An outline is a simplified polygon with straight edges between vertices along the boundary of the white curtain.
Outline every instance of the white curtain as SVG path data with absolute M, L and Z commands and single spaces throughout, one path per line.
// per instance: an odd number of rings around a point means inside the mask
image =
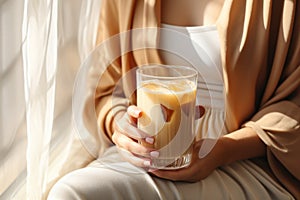
M 73 122 L 74 114 L 81 114 L 72 112 L 72 98 L 74 82 L 81 65 L 94 47 L 95 43 L 101 0 L 0 0 L 0 199 L 23 199 L 34 200 L 45 199 L 50 188 L 59 178 L 70 171 L 84 166 L 94 159 L 81 143 L 76 133 L 77 129 Z

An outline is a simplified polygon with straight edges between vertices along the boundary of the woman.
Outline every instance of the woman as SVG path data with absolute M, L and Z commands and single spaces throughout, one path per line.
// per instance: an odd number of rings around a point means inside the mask
M 222 79 L 212 76 L 205 80 L 209 88 L 210 81 L 225 89 L 218 92 L 226 94 L 220 106 L 203 105 L 206 112 L 199 121 L 197 140 L 194 146 L 194 156 L 189 167 L 175 171 L 163 170 L 152 170 L 145 174 L 142 168 L 148 169 L 152 157 L 159 157 L 159 152 L 145 148 L 135 141 L 141 137 L 134 124 L 141 114 L 141 109 L 135 106 L 135 97 L 128 89 L 133 82 L 126 80 L 122 86 L 125 98 L 118 98 L 118 103 L 112 106 L 114 88 L 117 82 L 134 67 L 152 63 L 179 63 L 184 61 L 174 61 L 173 57 L 164 51 L 149 48 L 123 53 L 123 40 L 120 36 L 120 45 L 114 45 L 115 51 L 120 51 L 121 56 L 112 63 L 100 79 L 95 98 L 97 114 L 102 135 L 100 139 L 104 145 L 111 145 L 102 156 L 87 167 L 69 174 L 56 184 L 49 195 L 49 199 L 98 199 L 102 197 L 106 199 L 189 199 L 193 198 L 216 199 L 287 199 L 300 198 L 300 173 L 298 169 L 300 148 L 300 107 L 300 60 L 299 56 L 300 50 L 300 4 L 295 1 L 257 1 L 223 0 L 205 1 L 158 0 L 124 1 L 109 0 L 103 1 L 99 27 L 98 44 L 115 35 L 132 29 L 154 27 L 160 27 L 182 33 L 194 40 L 209 41 L 205 50 L 217 68 L 214 72 L 220 72 Z M 167 33 L 157 31 L 149 41 L 157 41 L 165 47 L 179 41 L 168 41 Z M 208 131 L 213 142 L 213 148 L 201 156 L 196 156 L 205 142 L 202 138 Z M 117 149 L 126 151 L 130 156 L 125 158 L 132 164 L 117 165 L 123 161 Z M 224 115 L 225 128 L 221 128 Z M 215 99 L 219 94 L 214 95 L 210 99 Z M 135 41 L 133 37 L 125 41 Z M 201 56 L 195 47 L 195 53 Z M 206 30 L 209 34 L 203 35 Z M 149 143 L 153 142 L 150 136 Z M 196 34 L 192 33 L 196 28 Z M 190 52 L 194 52 L 190 46 Z

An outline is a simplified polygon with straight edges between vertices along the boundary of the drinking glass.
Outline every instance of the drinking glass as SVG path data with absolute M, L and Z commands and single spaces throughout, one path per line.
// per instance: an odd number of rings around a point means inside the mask
M 137 106 L 142 109 L 142 115 L 138 120 L 138 128 L 144 131 L 150 136 L 154 137 L 154 144 L 149 144 L 142 140 L 139 142 L 143 145 L 154 149 L 159 152 L 159 158 L 152 158 L 151 168 L 164 169 L 177 169 L 188 166 L 191 162 L 194 138 L 195 138 L 195 109 L 197 82 L 197 71 L 190 67 L 182 66 L 160 65 L 150 65 L 141 67 L 136 71 L 137 83 Z

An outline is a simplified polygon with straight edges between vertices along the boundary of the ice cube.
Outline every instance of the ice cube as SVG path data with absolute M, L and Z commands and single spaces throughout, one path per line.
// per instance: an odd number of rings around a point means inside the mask
M 160 103 L 162 113 L 164 118 L 165 122 L 170 122 L 171 119 L 174 112 L 174 110 L 170 109 L 165 106 L 161 104 Z

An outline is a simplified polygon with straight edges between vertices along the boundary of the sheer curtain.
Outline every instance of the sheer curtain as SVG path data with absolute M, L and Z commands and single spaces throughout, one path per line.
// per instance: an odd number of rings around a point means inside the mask
M 77 128 L 73 120 L 75 114 L 81 114 L 72 112 L 72 98 L 74 82 L 81 65 L 94 47 L 95 43 L 101 0 L 10 0 L 0 0 L 0 139 L 0 199 L 45 199 L 50 188 L 59 178 L 70 171 L 84 166 L 92 160 L 93 156 L 85 149 L 77 135 Z

